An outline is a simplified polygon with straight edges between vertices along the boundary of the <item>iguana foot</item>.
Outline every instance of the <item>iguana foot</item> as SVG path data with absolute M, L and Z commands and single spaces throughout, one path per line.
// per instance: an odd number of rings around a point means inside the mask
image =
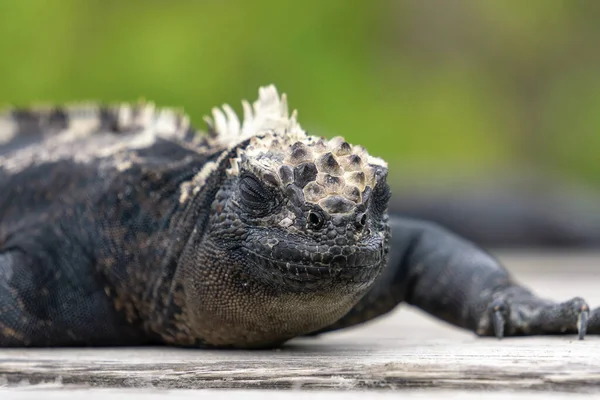
M 517 287 L 511 287 L 498 292 L 480 322 L 477 334 L 484 336 L 493 334 L 500 339 L 505 336 L 563 334 L 576 333 L 581 341 L 587 333 L 594 334 L 600 334 L 600 308 L 592 310 L 582 298 L 576 297 L 562 303 L 556 303 L 541 299 L 529 292 Z

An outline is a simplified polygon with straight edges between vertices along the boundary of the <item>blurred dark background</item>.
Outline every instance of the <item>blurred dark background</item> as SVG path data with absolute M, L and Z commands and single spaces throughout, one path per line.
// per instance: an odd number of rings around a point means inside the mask
M 372 154 L 385 158 L 390 164 L 390 182 L 394 191 L 393 210 L 434 219 L 480 243 L 496 245 L 600 246 L 600 157 L 600 2 L 581 0 L 482 1 L 453 0 L 364 1 L 344 0 L 270 1 L 218 0 L 141 1 L 17 0 L 0 2 L 0 105 L 22 105 L 97 100 L 107 102 L 149 99 L 161 106 L 183 107 L 197 127 L 204 128 L 202 117 L 214 106 L 227 102 L 240 112 L 240 99 L 254 100 L 259 86 L 272 83 L 288 94 L 292 109 L 297 107 L 304 129 L 323 136 L 344 135 L 348 141 L 365 145 Z

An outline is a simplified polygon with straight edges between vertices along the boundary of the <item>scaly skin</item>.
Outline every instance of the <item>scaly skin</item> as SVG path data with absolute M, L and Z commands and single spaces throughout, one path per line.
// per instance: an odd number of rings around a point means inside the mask
M 285 96 L 279 97 L 273 87 L 263 88 L 253 108 L 245 103 L 245 120 L 241 125 L 229 107 L 214 111 L 207 135 L 194 132 L 185 116 L 168 110 L 153 110 L 148 105 L 10 111 L 0 122 L 0 346 L 40 346 L 169 344 L 177 346 L 259 348 L 277 346 L 296 336 L 320 333 L 361 323 L 388 312 L 403 300 L 455 325 L 483 335 L 504 335 L 600 332 L 600 313 L 578 298 L 562 304 L 542 300 L 512 280 L 500 264 L 474 245 L 426 222 L 388 216 L 387 165 L 358 146 L 351 146 L 339 137 L 328 141 L 305 134 L 294 115 L 288 116 Z

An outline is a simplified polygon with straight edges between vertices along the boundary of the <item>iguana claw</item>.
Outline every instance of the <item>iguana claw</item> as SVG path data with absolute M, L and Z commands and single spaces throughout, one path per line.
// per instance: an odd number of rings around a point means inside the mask
M 493 312 L 492 319 L 493 327 L 495 336 L 499 339 L 502 339 L 504 335 L 504 329 L 505 321 L 504 317 L 502 313 L 503 309 L 502 305 L 499 304 L 492 307 Z
M 579 340 L 583 340 L 587 331 L 588 324 L 589 318 L 589 310 L 588 310 L 586 305 L 585 304 L 582 308 L 581 312 L 579 313 L 577 322 L 578 338 Z

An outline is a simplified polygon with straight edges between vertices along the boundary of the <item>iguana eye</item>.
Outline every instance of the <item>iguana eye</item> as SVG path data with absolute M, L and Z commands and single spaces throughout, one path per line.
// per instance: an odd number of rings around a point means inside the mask
M 271 190 L 270 190 L 256 178 L 250 175 L 245 175 L 241 177 L 239 185 L 240 197 L 244 205 L 250 210 L 259 212 L 269 210 L 274 206 L 275 200 L 275 196 Z
M 322 212 L 318 210 L 313 210 L 309 211 L 307 220 L 308 222 L 308 226 L 312 229 L 317 230 L 321 228 L 323 226 L 325 219 Z

